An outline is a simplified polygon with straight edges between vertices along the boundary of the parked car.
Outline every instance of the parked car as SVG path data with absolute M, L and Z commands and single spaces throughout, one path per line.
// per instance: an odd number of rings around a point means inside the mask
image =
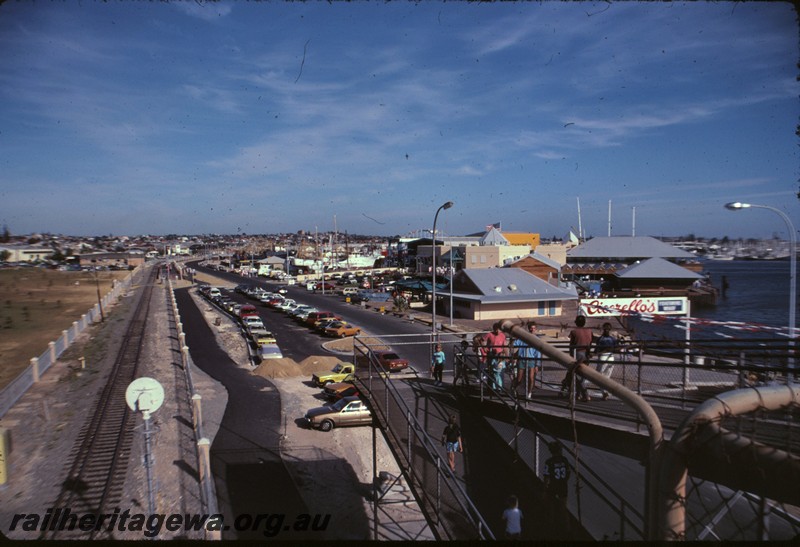
M 368 425 L 372 423 L 372 416 L 370 411 L 365 404 L 356 396 L 349 396 L 341 399 L 332 405 L 328 406 L 313 408 L 307 411 L 305 415 L 305 419 L 308 425 L 313 428 L 318 428 L 323 431 L 329 431 L 336 427 L 355 425 Z
M 333 312 L 325 311 L 315 311 L 317 312 L 310 313 L 306 320 L 306 323 L 309 327 L 313 328 L 318 321 L 337 318 Z
M 339 317 L 332 319 L 328 319 L 316 322 L 314 328 L 314 330 L 319 332 L 323 334 L 325 333 L 325 329 L 333 323 L 340 321 Z
M 260 317 L 256 316 L 245 316 L 242 320 L 244 326 L 248 328 L 259 327 L 265 327 Z
M 343 362 L 339 362 L 330 372 L 313 373 L 312 380 L 313 384 L 319 387 L 323 387 L 328 384 L 352 380 L 354 378 L 355 368 L 353 364 Z
M 257 308 L 253 305 L 249 304 L 241 305 L 238 309 L 237 313 L 240 319 L 244 320 L 245 317 L 250 316 L 258 316 L 258 312 Z
M 320 282 L 321 283 L 317 283 L 314 287 L 314 290 L 316 290 L 335 291 L 336 288 L 335 285 L 327 282 L 324 283 Z
M 371 361 L 377 362 L 381 367 L 390 372 L 400 371 L 408 368 L 409 364 L 408 360 L 401 358 L 394 352 L 390 350 L 369 350 L 368 354 L 360 354 L 357 359 L 360 364 L 366 366 Z
M 335 321 L 326 328 L 324 334 L 327 336 L 342 338 L 350 336 L 355 336 L 361 333 L 361 329 L 360 328 L 353 326 L 343 321 Z
M 264 344 L 259 346 L 257 352 L 258 357 L 262 360 L 282 358 L 283 356 L 281 351 L 277 344 Z
M 297 305 L 296 301 L 292 299 L 284 299 L 283 301 L 273 306 L 277 309 L 281 310 L 285 310 L 289 308 L 290 307 Z
M 259 346 L 267 344 L 276 344 L 277 341 L 273 333 L 262 327 L 255 327 L 247 330 L 247 335 L 255 346 Z
M 350 382 L 341 382 L 339 383 L 328 384 L 323 390 L 324 395 L 330 399 L 337 400 L 347 397 L 360 395 L 358 386 Z

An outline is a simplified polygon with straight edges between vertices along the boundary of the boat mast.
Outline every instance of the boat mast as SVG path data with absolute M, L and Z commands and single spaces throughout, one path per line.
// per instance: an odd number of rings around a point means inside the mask
M 580 201 L 580 197 L 577 197 L 578 221 L 578 233 L 579 241 L 583 241 L 583 235 L 581 219 Z

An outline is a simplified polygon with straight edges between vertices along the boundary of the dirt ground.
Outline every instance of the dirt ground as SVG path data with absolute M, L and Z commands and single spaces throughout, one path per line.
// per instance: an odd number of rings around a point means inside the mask
M 57 340 L 62 333 L 98 302 L 97 292 L 99 283 L 100 294 L 104 296 L 111 290 L 113 280 L 126 278 L 131 273 L 127 271 L 98 271 L 96 280 L 93 272 L 66 272 L 36 268 L 0 269 L 0 361 L 0 388 L 6 385 L 30 364 L 30 359 L 41 355 L 48 347 L 48 342 Z

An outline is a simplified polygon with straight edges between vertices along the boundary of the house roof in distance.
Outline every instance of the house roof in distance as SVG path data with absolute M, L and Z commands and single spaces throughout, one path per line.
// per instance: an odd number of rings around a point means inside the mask
M 577 293 L 574 288 L 570 290 L 555 286 L 519 268 L 491 268 L 487 269 L 468 269 L 460 270 L 456 275 L 456 284 L 462 287 L 472 287 L 475 292 L 471 293 L 461 290 L 457 293 L 459 298 L 479 300 L 485 302 L 502 302 L 572 300 L 577 299 Z
M 701 279 L 703 276 L 699 274 L 661 258 L 653 258 L 637 263 L 615 273 L 615 275 L 621 278 L 632 279 L 685 279 L 690 280 Z
M 683 259 L 694 258 L 693 254 L 660 241 L 650 236 L 614 236 L 610 237 L 595 237 L 568 251 L 567 255 L 569 259 L 580 259 L 584 260 L 591 259 L 640 259 L 657 257 L 671 259 Z

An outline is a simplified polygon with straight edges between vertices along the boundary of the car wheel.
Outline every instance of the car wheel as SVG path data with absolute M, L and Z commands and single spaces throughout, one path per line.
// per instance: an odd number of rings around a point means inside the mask
M 325 420 L 320 423 L 320 430 L 324 432 L 327 432 L 332 430 L 334 425 L 332 421 L 330 420 Z
M 323 387 L 327 386 L 328 385 L 333 383 L 333 381 L 332 380 L 328 380 L 324 382 L 323 383 Z
M 346 337 L 346 333 L 342 332 L 340 335 L 340 338 L 344 338 Z

